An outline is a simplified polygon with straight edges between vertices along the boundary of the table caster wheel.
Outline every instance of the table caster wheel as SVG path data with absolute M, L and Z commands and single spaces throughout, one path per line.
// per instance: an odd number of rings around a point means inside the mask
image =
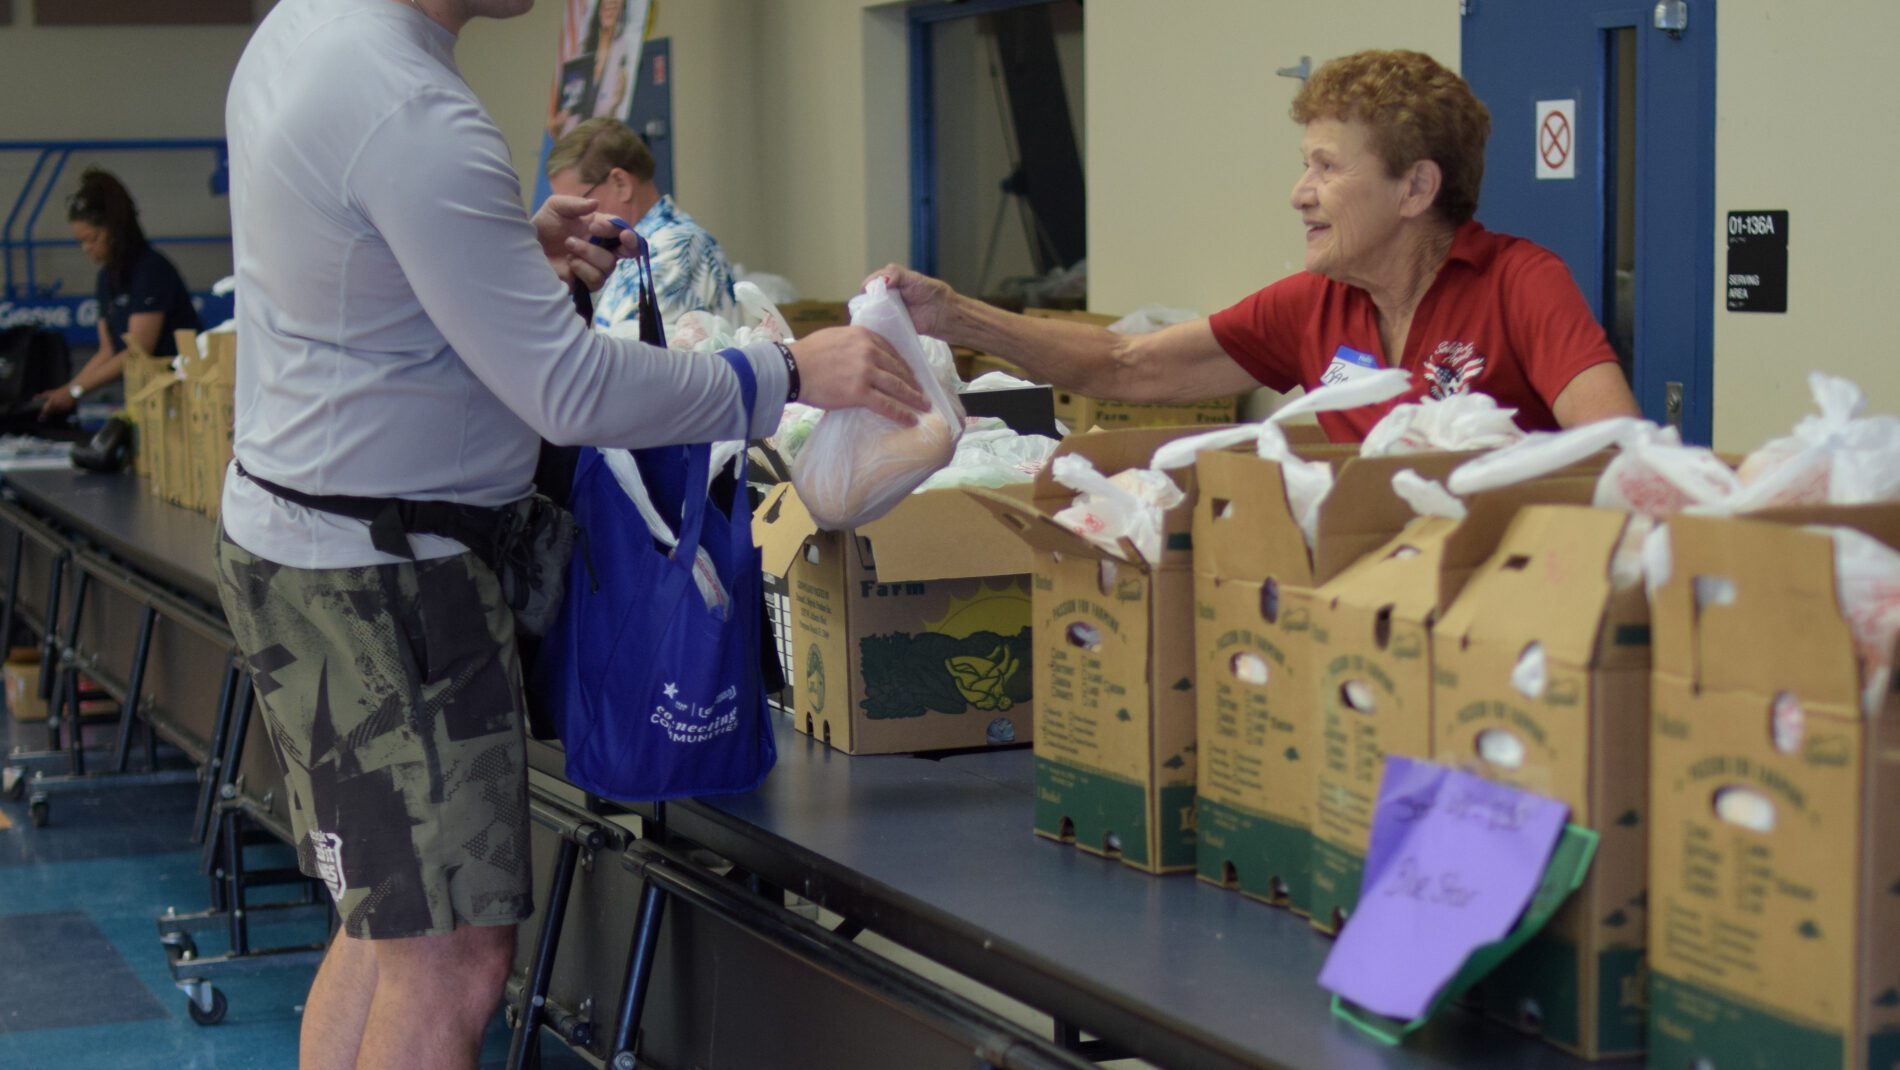
M 225 1018 L 228 1008 L 228 1002 L 224 993 L 216 988 L 211 988 L 212 1004 L 209 1010 L 202 1008 L 197 1000 L 187 998 L 187 1006 L 189 1015 L 193 1022 L 201 1026 L 216 1025 Z
M 50 801 L 43 796 L 32 799 L 29 804 L 29 814 L 32 825 L 37 828 L 44 828 L 50 821 Z

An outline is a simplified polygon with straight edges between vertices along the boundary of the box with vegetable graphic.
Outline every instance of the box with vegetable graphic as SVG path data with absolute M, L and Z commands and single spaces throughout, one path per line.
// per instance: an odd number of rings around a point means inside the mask
M 1078 496 L 1051 474 L 1063 456 L 1080 456 L 1105 477 L 1147 466 L 1156 446 L 1190 432 L 1142 429 L 1077 435 L 1066 439 L 1034 483 L 1031 499 L 972 491 L 1021 541 L 1033 550 L 1033 656 L 1038 682 L 1034 832 L 1152 873 L 1191 871 L 1195 861 L 1194 647 L 1190 525 L 1194 499 L 1192 469 L 1167 473 L 1186 495 L 1163 514 L 1154 557 L 1145 557 L 1127 537 L 1110 550 L 1052 519 Z
M 766 572 L 785 578 L 790 602 L 793 660 L 789 667 L 796 727 L 839 749 L 856 754 L 915 752 L 1028 742 L 1034 736 L 1028 551 L 1012 539 L 987 534 L 995 522 L 960 489 L 915 493 L 878 521 L 848 532 L 820 531 L 789 483 L 770 493 L 754 516 Z
M 1800 1067 L 1804 1070 L 1886 1070 L 1900 1064 L 1900 772 L 1900 698 L 1891 687 L 1896 587 L 1869 574 L 1890 570 L 1900 541 L 1900 505 L 1882 504 L 1779 510 L 1744 519 L 1680 516 L 1669 521 L 1667 576 L 1655 590 L 1650 775 L 1650 1065 L 1662 1067 Z

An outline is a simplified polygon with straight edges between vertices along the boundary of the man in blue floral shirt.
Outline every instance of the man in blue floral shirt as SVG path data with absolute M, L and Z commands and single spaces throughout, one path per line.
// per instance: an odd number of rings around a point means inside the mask
M 655 162 L 641 138 L 624 123 L 605 117 L 581 122 L 554 145 L 545 163 L 552 193 L 597 199 L 600 212 L 634 222 L 634 228 L 649 244 L 655 284 L 663 319 L 670 324 L 689 311 L 704 310 L 736 324 L 738 319 L 730 267 L 716 239 L 653 184 Z M 595 325 L 602 330 L 636 317 L 638 304 L 637 264 L 624 260 L 595 297 Z

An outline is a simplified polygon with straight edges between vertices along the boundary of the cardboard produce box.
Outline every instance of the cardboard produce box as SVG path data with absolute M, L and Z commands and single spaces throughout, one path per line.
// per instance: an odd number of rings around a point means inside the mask
M 1188 496 L 1165 516 L 1163 559 L 1147 564 L 1125 540 L 1118 551 L 1104 550 L 1051 519 L 1072 502 L 1076 492 L 1056 482 L 1045 467 L 1027 500 L 986 492 L 971 492 L 1033 551 L 1033 623 L 1037 702 L 1035 832 L 1153 873 L 1193 870 L 1195 863 L 1194 778 L 1194 674 L 1191 524 L 1194 496 L 1192 469 L 1171 473 Z M 1072 436 L 1056 452 L 1087 457 L 1104 476 L 1147 465 L 1155 448 L 1185 431 L 1134 430 Z
M 190 477 L 190 507 L 211 516 L 217 516 L 225 473 L 233 456 L 236 353 L 236 335 L 231 332 L 212 332 L 204 335 L 206 353 L 200 356 L 196 333 L 182 330 L 178 334 L 179 351 L 185 355 L 185 405 L 187 454 Z
M 133 344 L 129 344 L 122 372 L 128 414 L 137 429 L 134 471 L 152 484 L 149 488 L 153 494 L 163 496 L 157 484 L 163 480 L 165 439 L 164 428 L 165 415 L 169 399 L 163 395 L 173 389 L 167 383 L 176 381 L 170 361 L 143 353 Z
M 1472 997 L 1486 1012 L 1589 1059 L 1638 1054 L 1645 1045 L 1645 949 L 1650 637 L 1649 609 L 1642 585 L 1613 589 L 1611 560 L 1631 521 L 1627 513 L 1576 506 L 1532 506 L 1517 512 L 1496 551 L 1441 615 L 1432 631 L 1434 759 L 1567 804 L 1571 822 L 1596 830 L 1600 841 L 1588 877 L 1542 932 L 1479 984 Z M 1521 662 L 1542 656 L 1542 689 L 1534 672 L 1516 676 Z
M 1416 514 L 1391 489 L 1391 475 L 1408 468 L 1441 482 L 1470 452 L 1360 459 L 1354 447 L 1302 447 L 1303 456 L 1333 460 L 1335 486 L 1320 508 L 1317 540 L 1311 551 L 1288 504 L 1280 465 L 1250 451 L 1201 453 L 1195 468 L 1199 494 L 1193 521 L 1197 690 L 1197 870 L 1200 878 L 1309 914 L 1313 806 L 1317 793 L 1318 750 L 1315 672 L 1310 634 L 1315 588 L 1400 531 Z
M 1237 419 L 1242 398 L 1234 397 L 1178 404 L 1142 404 L 1096 398 L 1058 388 L 1055 395 L 1056 416 L 1076 434 L 1094 429 L 1113 430 L 1141 427 L 1213 426 L 1231 424 Z M 1023 313 L 1030 317 L 1078 322 L 1105 328 L 1120 318 L 1096 313 L 1030 307 Z
M 1596 479 L 1587 477 L 1535 481 L 1475 495 L 1465 502 L 1469 514 L 1462 522 L 1436 517 L 1418 518 L 1385 545 L 1357 561 L 1318 589 L 1312 630 L 1318 723 L 1311 919 L 1322 931 L 1335 932 L 1357 902 L 1370 823 L 1387 754 L 1426 758 L 1432 753 L 1431 627 L 1473 572 L 1490 556 L 1518 508 L 1539 503 L 1588 504 Z
M 9 661 L 0 667 L 0 679 L 3 679 L 7 707 L 14 719 L 23 722 L 38 722 L 48 720 L 48 703 L 40 694 L 41 665 L 36 657 L 28 660 Z
M 1781 512 L 1768 519 L 1677 518 L 1670 525 L 1673 568 L 1655 597 L 1650 788 L 1650 1066 L 1883 1070 L 1900 1064 L 1900 703 L 1890 689 L 1873 715 L 1863 713 L 1861 669 L 1853 636 L 1837 597 L 1833 542 L 1794 524 L 1823 523 L 1850 526 L 1900 548 L 1900 506 L 1890 504 Z
M 846 302 L 802 300 L 776 306 L 797 339 L 801 339 L 816 331 L 832 327 L 849 325 L 850 317 Z
M 797 728 L 853 754 L 912 752 L 1026 742 L 1035 735 L 1028 548 L 996 531 L 987 511 L 957 488 L 914 493 L 880 520 L 845 533 L 820 531 L 789 482 L 774 488 L 755 513 L 754 528 L 766 572 L 786 579 L 793 621 L 791 679 Z

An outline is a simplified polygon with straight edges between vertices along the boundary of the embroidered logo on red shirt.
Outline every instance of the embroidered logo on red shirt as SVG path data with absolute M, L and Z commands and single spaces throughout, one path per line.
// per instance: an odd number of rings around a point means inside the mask
M 1486 357 L 1476 353 L 1474 343 L 1445 341 L 1438 344 L 1434 352 L 1423 363 L 1422 371 L 1426 379 L 1431 397 L 1439 400 L 1466 393 L 1474 380 L 1482 374 L 1486 364 Z

